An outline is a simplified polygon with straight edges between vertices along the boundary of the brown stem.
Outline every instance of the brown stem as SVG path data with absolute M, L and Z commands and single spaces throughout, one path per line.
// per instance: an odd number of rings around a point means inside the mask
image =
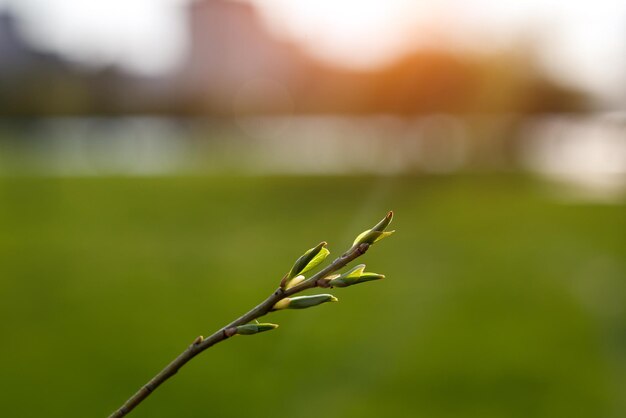
M 352 261 L 365 253 L 369 249 L 369 244 L 365 243 L 353 247 L 326 267 L 300 284 L 288 289 L 279 288 L 261 303 L 251 310 L 205 339 L 198 338 L 167 366 L 142 387 L 117 410 L 108 417 L 116 418 L 125 416 L 144 400 L 157 388 L 168 379 L 177 373 L 179 369 L 196 356 L 210 347 L 230 337 L 226 330 L 237 326 L 246 324 L 269 313 L 274 305 L 283 298 L 288 297 L 319 285 L 318 280 L 342 268 Z

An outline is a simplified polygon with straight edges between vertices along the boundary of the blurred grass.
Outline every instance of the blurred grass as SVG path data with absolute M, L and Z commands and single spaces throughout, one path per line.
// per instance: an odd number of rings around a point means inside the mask
M 0 224 L 1 364 L 0 409 L 6 417 L 58 416 L 69 417 L 106 416 L 200 334 L 208 334 L 254 305 L 272 291 L 293 260 L 320 240 L 327 240 L 334 256 L 347 247 L 353 237 L 393 208 L 397 234 L 379 244 L 363 258 L 370 270 L 387 274 L 388 280 L 334 291 L 342 302 L 309 310 L 273 313 L 268 319 L 282 325 L 277 331 L 252 337 L 240 337 L 216 346 L 195 360 L 132 414 L 138 417 L 533 417 L 618 417 L 626 415 L 626 218 L 623 205 L 566 204 L 553 200 L 540 183 L 519 175 L 467 175 L 446 177 L 358 178 L 217 178 L 0 178 Z

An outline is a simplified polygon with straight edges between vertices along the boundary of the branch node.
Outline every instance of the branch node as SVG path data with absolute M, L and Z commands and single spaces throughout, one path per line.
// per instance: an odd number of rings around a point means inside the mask
M 224 334 L 226 338 L 232 337 L 232 336 L 237 334 L 237 328 L 235 327 L 231 327 L 224 330 Z
M 370 245 L 371 244 L 366 243 L 362 243 L 357 247 L 357 251 L 359 255 L 363 255 L 369 249 Z
M 316 286 L 322 288 L 327 288 L 331 287 L 329 284 L 329 280 L 325 278 L 321 278 L 316 281 Z

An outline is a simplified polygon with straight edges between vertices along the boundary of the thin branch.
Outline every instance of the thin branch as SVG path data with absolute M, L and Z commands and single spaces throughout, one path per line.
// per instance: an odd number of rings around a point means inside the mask
M 370 248 L 370 243 L 361 243 L 354 246 L 326 267 L 306 280 L 291 288 L 284 289 L 280 287 L 266 299 L 250 311 L 220 329 L 205 339 L 199 337 L 184 351 L 166 367 L 143 386 L 117 410 L 108 417 L 117 418 L 125 416 L 144 400 L 157 388 L 168 379 L 177 373 L 180 368 L 203 351 L 235 334 L 235 327 L 246 324 L 265 315 L 270 312 L 276 303 L 285 298 L 311 288 L 320 287 L 327 287 L 324 281 L 320 280 L 344 267 L 352 261 L 365 253 Z

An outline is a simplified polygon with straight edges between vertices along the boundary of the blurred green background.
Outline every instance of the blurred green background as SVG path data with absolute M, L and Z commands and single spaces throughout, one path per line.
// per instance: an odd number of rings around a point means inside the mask
M 390 208 L 396 212 L 394 236 L 376 245 L 363 259 L 371 271 L 387 274 L 387 280 L 333 291 L 341 302 L 304 311 L 276 312 L 265 318 L 282 326 L 272 333 L 234 339 L 217 345 L 191 362 L 130 415 L 137 417 L 566 417 L 617 417 L 626 416 L 626 221 L 623 199 L 609 204 L 561 201 L 544 182 L 523 174 L 463 174 L 433 177 L 394 176 L 372 177 L 241 176 L 119 177 L 0 177 L 1 389 L 2 417 L 73 417 L 106 416 L 180 352 L 199 334 L 207 335 L 255 305 L 273 290 L 299 254 L 324 239 L 335 256 L 347 248 L 356 234 L 377 222 Z
M 207 336 L 264 300 L 303 252 L 325 239 L 334 257 L 346 250 L 357 235 L 394 209 L 396 234 L 372 248 L 363 259 L 370 271 L 386 274 L 386 280 L 334 291 L 340 302 L 308 310 L 271 313 L 267 320 L 281 325 L 275 332 L 229 340 L 200 355 L 133 412 L 130 417 L 240 417 L 626 418 L 626 88 L 626 3 L 622 0 L 591 2 L 391 0 L 296 1 L 282 0 L 0 0 L 0 417 L 106 417 L 201 334 Z

